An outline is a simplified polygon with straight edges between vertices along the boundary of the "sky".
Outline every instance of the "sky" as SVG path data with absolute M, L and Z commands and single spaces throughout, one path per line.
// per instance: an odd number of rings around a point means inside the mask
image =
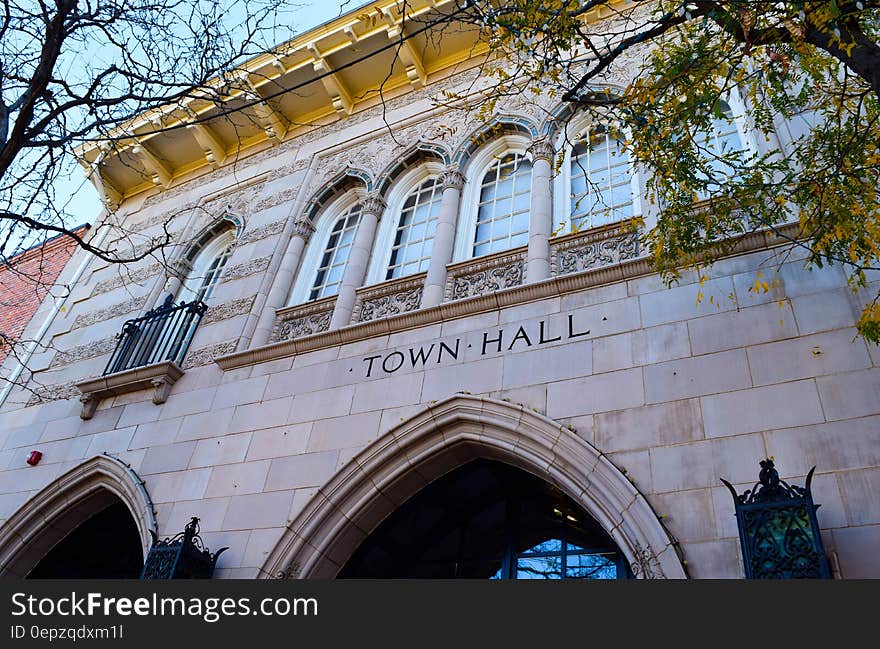
M 91 182 L 86 179 L 85 172 L 80 165 L 73 163 L 68 165 L 69 173 L 60 175 L 54 186 L 58 199 L 67 203 L 67 212 L 75 217 L 77 223 L 94 223 L 101 209 L 101 203 L 97 192 Z M 301 33 L 330 20 L 340 15 L 340 6 L 343 14 L 365 3 L 361 0 L 346 2 L 338 0 L 317 0 L 301 2 L 301 7 L 290 10 L 296 22 L 296 32 Z

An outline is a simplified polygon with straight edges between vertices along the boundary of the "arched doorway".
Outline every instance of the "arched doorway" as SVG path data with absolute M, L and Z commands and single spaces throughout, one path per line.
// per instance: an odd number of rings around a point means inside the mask
M 339 573 L 339 578 L 447 578 L 532 579 L 621 579 L 630 576 L 628 564 L 612 539 L 584 509 L 552 485 L 526 472 L 497 461 L 481 459 L 468 463 L 433 482 L 401 506 L 366 539 Z
M 525 407 L 498 400 L 460 394 L 431 405 L 386 433 L 356 456 L 313 496 L 285 530 L 260 572 L 267 578 L 335 578 L 358 549 L 385 520 L 421 490 L 452 471 L 477 459 L 495 460 L 537 476 L 576 503 L 612 539 L 636 578 L 687 578 L 686 572 L 673 542 L 643 495 L 602 453 L 570 429 Z
M 144 559 L 157 529 L 153 507 L 143 483 L 128 465 L 108 454 L 91 458 L 58 478 L 31 498 L 0 527 L 0 577 L 65 578 L 138 577 Z
M 114 503 L 90 517 L 74 529 L 51 549 L 27 575 L 28 579 L 137 579 L 143 567 L 143 557 L 137 526 L 125 504 L 117 499 Z

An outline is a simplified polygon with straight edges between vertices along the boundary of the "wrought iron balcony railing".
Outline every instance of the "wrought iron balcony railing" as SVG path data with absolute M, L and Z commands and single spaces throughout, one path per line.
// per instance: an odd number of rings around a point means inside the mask
M 170 294 L 162 305 L 153 309 L 140 318 L 129 320 L 124 324 L 121 332 L 117 335 L 118 343 L 103 373 L 107 375 L 164 361 L 170 361 L 180 364 L 184 358 L 199 322 L 208 307 L 202 301 L 185 302 L 175 305 Z

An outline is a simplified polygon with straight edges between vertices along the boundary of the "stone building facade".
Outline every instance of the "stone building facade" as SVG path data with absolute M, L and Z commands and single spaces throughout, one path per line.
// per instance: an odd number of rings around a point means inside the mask
M 464 29 L 438 50 L 416 36 L 404 42 L 381 99 L 373 90 L 390 75 L 384 53 L 346 68 L 355 51 L 371 51 L 406 34 L 394 3 L 381 0 L 302 35 L 284 56 L 254 60 L 242 96 L 258 97 L 236 131 L 208 110 L 144 116 L 143 130 L 190 119 L 190 127 L 153 135 L 112 158 L 85 150 L 135 249 L 168 224 L 175 238 L 166 265 L 153 256 L 121 270 L 93 258 L 72 288 L 70 306 L 47 331 L 54 350 L 33 356 L 31 390 L 12 390 L 0 411 L 0 575 L 49 574 L 45 558 L 108 507 L 123 503 L 143 555 L 157 536 L 174 536 L 195 515 L 209 548 L 225 547 L 214 576 L 223 578 L 381 576 L 395 555 L 427 570 L 414 540 L 440 553 L 441 534 L 466 528 L 491 546 L 475 485 L 516 472 L 516 493 L 553 508 L 560 520 L 537 524 L 560 531 L 566 565 L 587 566 L 587 536 L 621 576 L 718 579 L 744 576 L 733 501 L 721 477 L 742 491 L 755 485 L 759 460 L 773 456 L 784 480 L 801 485 L 813 465 L 818 519 L 833 574 L 843 578 L 880 577 L 880 351 L 854 333 L 860 301 L 837 266 L 809 271 L 784 237 L 762 229 L 743 236 L 735 253 L 713 265 L 706 283 L 690 272 L 668 289 L 622 218 L 652 215 L 640 172 L 627 163 L 597 123 L 568 117 L 549 97 L 503 102 L 488 123 L 437 100 L 472 89 L 480 53 Z M 106 372 L 124 323 L 160 306 L 166 296 L 208 304 L 182 358 Z M 503 569 L 495 546 L 459 576 L 512 576 L 537 560 L 521 546 Z M 438 521 L 416 534 L 404 511 L 415 502 Z M 272 91 L 313 80 L 296 103 Z M 777 280 L 768 293 L 750 291 L 758 271 Z M 463 517 L 441 523 L 437 502 Z M 446 3 L 413 3 L 419 17 Z M 730 119 L 737 137 L 750 137 L 739 120 Z M 25 463 L 32 449 L 43 453 L 38 465 Z M 394 529 L 412 532 L 401 546 Z

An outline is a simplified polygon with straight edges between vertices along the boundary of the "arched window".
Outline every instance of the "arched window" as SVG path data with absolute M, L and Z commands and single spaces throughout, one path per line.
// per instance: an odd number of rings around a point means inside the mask
M 315 232 L 312 236 L 305 252 L 289 303 L 295 304 L 336 295 L 340 288 L 362 214 L 362 207 L 359 201 L 362 195 L 352 190 L 334 200 L 317 219 Z
M 438 177 L 432 177 L 418 185 L 407 197 L 403 203 L 395 234 L 385 279 L 391 279 L 408 275 L 427 270 L 429 264 L 442 196 L 442 189 Z
M 191 268 L 178 293 L 178 301 L 199 301 L 209 304 L 212 296 L 218 284 L 223 271 L 232 253 L 236 238 L 234 226 L 230 225 L 215 235 L 192 255 Z
M 613 136 L 604 125 L 598 125 L 590 129 L 588 136 L 573 147 L 570 156 L 570 212 L 571 230 L 576 231 L 629 218 L 634 215 L 634 176 L 630 160 L 619 139 Z
M 438 161 L 429 160 L 409 170 L 394 181 L 386 197 L 388 207 L 384 218 L 380 221 L 374 250 L 367 276 L 367 283 L 376 283 L 427 271 L 430 261 L 442 199 L 443 188 L 440 179 L 443 167 Z
M 326 244 L 309 293 L 309 301 L 337 294 L 342 281 L 345 267 L 348 260 L 361 214 L 361 204 L 355 204 L 336 220 Z
M 528 242 L 531 178 L 531 162 L 521 153 L 512 152 L 505 155 L 494 162 L 484 174 L 481 184 L 472 256 L 476 257 L 524 245 Z
M 597 121 L 593 115 L 581 114 L 571 119 L 557 142 L 557 149 L 566 153 L 559 173 L 554 180 L 554 235 L 580 231 L 632 218 L 643 213 L 644 206 L 641 199 L 644 190 L 641 177 L 636 166 L 625 149 L 621 136 L 606 122 Z
M 532 163 L 526 152 L 531 139 L 519 134 L 506 134 L 489 143 L 476 153 L 466 166 L 466 183 L 461 200 L 461 211 L 456 239 L 454 259 L 458 261 L 511 249 L 528 243 L 531 197 Z

